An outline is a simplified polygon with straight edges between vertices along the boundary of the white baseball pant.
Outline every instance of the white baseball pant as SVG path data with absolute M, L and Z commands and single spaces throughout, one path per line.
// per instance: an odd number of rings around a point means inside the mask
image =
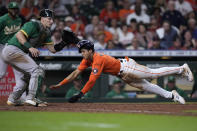
M 154 79 L 163 76 L 171 75 L 176 74 L 180 74 L 183 72 L 183 68 L 182 66 L 178 67 L 165 67 L 154 69 L 149 68 L 145 66 L 139 64 L 132 59 L 129 59 L 128 61 L 125 59 L 120 59 L 121 63 L 120 76 L 125 82 L 134 87 L 139 88 L 146 91 L 157 94 L 165 98 L 172 98 L 172 93 L 168 91 L 165 90 L 157 85 L 151 83 L 146 80 L 147 79 Z

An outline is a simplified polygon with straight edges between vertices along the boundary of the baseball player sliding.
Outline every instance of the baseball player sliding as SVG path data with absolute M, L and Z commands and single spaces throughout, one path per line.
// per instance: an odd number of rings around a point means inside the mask
M 22 93 L 26 90 L 27 86 L 25 85 L 28 85 L 28 94 L 26 97 L 25 104 L 29 105 L 38 106 L 46 106 L 35 98 L 36 93 L 37 89 L 41 84 L 44 77 L 44 70 L 38 65 L 36 63 L 33 58 L 38 57 L 40 52 L 37 48 L 40 47 L 47 47 L 50 52 L 54 53 L 63 49 L 69 42 L 75 43 L 79 42 L 77 38 L 71 40 L 75 40 L 77 41 L 72 41 L 66 40 L 68 39 L 70 34 L 73 35 L 73 33 L 69 31 L 64 31 L 62 36 L 68 36 L 59 43 L 54 45 L 51 39 L 51 34 L 49 29 L 53 23 L 54 12 L 48 9 L 43 9 L 40 13 L 40 20 L 36 21 L 32 21 L 25 23 L 19 31 L 8 41 L 8 45 L 3 48 L 2 54 L 5 61 L 7 62 L 20 72 L 20 74 L 26 74 L 30 76 L 31 77 L 25 79 L 21 79 L 22 83 L 19 89 L 13 91 L 11 95 L 9 97 L 7 103 L 9 105 L 15 105 L 19 104 L 17 100 L 21 97 Z M 66 42 L 63 41 L 65 40 Z
M 151 69 L 145 66 L 140 65 L 137 63 L 132 59 L 126 57 L 125 59 L 116 59 L 110 56 L 102 54 L 100 54 L 94 51 L 94 44 L 91 42 L 87 40 L 83 40 L 77 43 L 79 53 L 82 53 L 83 59 L 77 69 L 75 70 L 62 81 L 59 83 L 55 85 L 50 86 L 50 88 L 57 88 L 75 79 L 82 71 L 91 66 L 92 67 L 92 71 L 90 75 L 89 79 L 79 94 L 72 96 L 68 101 L 72 103 L 76 102 L 88 92 L 94 85 L 96 81 L 103 71 L 103 73 L 108 73 L 119 77 L 125 82 L 130 85 L 140 89 L 160 95 L 165 98 L 170 98 L 182 104 L 185 104 L 185 101 L 183 97 L 182 97 L 174 90 L 171 92 L 167 91 L 163 89 L 157 85 L 151 83 L 146 80 L 148 78 L 157 78 L 163 76 L 169 75 L 176 74 L 182 75 L 188 78 L 189 81 L 193 81 L 193 75 L 190 69 L 187 64 L 177 67 L 166 67 L 155 69 Z

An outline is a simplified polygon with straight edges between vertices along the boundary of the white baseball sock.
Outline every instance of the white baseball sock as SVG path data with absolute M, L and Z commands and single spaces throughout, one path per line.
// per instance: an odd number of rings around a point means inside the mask
M 142 89 L 149 92 L 160 95 L 161 96 L 165 98 L 172 98 L 172 92 L 170 92 L 162 88 L 157 85 L 151 83 L 146 80 L 143 80 L 142 85 Z

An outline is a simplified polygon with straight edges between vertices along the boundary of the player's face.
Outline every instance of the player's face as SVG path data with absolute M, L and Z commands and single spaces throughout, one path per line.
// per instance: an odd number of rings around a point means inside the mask
M 43 27 L 50 28 L 52 26 L 53 22 L 53 18 L 49 17 L 42 17 L 41 19 L 41 23 L 45 26 Z
M 12 9 L 8 9 L 9 14 L 13 17 L 14 17 L 18 16 L 19 12 L 19 9 L 18 8 L 14 8 Z
M 90 59 L 92 51 L 90 50 L 85 49 L 81 49 L 81 53 L 84 59 L 88 60 L 89 59 Z

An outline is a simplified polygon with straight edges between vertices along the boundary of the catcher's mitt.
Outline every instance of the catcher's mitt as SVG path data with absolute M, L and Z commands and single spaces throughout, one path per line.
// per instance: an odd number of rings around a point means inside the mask
M 62 40 L 68 44 L 77 44 L 80 40 L 72 31 L 68 30 L 63 30 L 62 35 Z

